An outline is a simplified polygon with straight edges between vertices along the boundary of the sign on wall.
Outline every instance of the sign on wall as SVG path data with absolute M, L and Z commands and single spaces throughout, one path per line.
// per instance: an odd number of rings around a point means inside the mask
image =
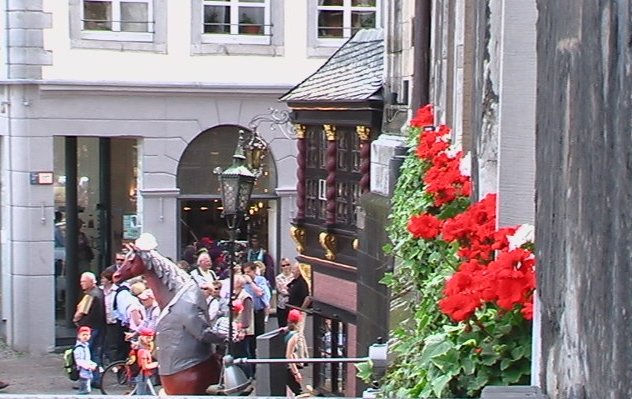
M 133 240 L 139 238 L 140 234 L 141 227 L 139 223 L 138 216 L 135 214 L 127 214 L 123 216 L 123 239 L 128 240 Z

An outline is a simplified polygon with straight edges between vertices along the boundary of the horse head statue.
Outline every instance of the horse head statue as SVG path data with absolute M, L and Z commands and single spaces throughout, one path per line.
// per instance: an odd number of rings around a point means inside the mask
M 114 282 L 118 284 L 122 282 L 141 275 L 145 278 L 149 287 L 153 290 L 157 301 L 161 308 L 165 307 L 178 291 L 191 281 L 190 276 L 167 258 L 159 254 L 156 249 L 157 243 L 154 237 L 148 233 L 143 233 L 134 245 L 127 245 L 128 251 L 125 260 L 122 265 L 115 273 L 113 277 Z
M 186 394 L 190 395 L 203 394 L 208 386 L 217 383 L 221 365 L 218 357 L 211 352 L 211 343 L 222 343 L 222 339 L 211 332 L 211 328 L 208 320 L 206 303 L 200 289 L 191 277 L 171 261 L 156 252 L 157 242 L 151 234 L 143 233 L 133 246 L 128 246 L 129 251 L 123 264 L 114 274 L 113 279 L 118 284 L 134 277 L 142 275 L 153 292 L 161 309 L 156 328 L 156 339 L 157 359 L 160 366 L 159 370 L 163 387 L 167 394 L 178 395 Z

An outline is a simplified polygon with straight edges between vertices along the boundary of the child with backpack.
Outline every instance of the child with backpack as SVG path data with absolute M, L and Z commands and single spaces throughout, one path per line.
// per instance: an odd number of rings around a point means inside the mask
M 91 382 L 93 378 L 93 371 L 97 369 L 97 364 L 91 360 L 91 355 L 89 345 L 89 341 L 91 337 L 91 328 L 87 326 L 81 326 L 78 330 L 76 345 L 73 350 L 73 354 L 76 367 L 78 371 L 78 377 L 80 381 L 80 385 L 78 394 L 89 394 L 91 391 Z

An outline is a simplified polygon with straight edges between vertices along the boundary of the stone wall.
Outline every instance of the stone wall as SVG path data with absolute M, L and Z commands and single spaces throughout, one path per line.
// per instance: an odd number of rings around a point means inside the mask
M 584 0 L 537 0 L 539 15 L 537 26 L 538 86 L 536 115 L 536 183 L 537 197 L 536 230 L 539 292 L 542 303 L 542 386 L 551 398 L 632 398 L 632 348 L 629 343 L 632 332 L 632 228 L 632 137 L 629 132 L 632 122 L 632 43 L 631 39 L 632 3 L 626 0 L 599 2 Z

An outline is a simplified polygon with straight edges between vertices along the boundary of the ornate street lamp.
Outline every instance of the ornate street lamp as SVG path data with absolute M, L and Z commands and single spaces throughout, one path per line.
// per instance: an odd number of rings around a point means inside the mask
M 246 159 L 244 154 L 243 133 L 241 130 L 233 158 L 233 163 L 230 167 L 223 171 L 215 169 L 219 176 L 223 210 L 223 216 L 226 220 L 229 231 L 229 279 L 230 283 L 229 292 L 229 353 L 233 354 L 233 316 L 232 311 L 234 280 L 235 241 L 239 225 L 244 218 L 246 214 L 256 178 L 256 175 L 245 165 Z
M 236 230 L 239 224 L 247 211 L 253 188 L 257 177 L 245 163 L 247 158 L 244 154 L 243 135 L 243 131 L 240 131 L 237 147 L 233 156 L 233 165 L 219 174 L 223 211 L 223 215 L 226 219 L 230 230 Z

